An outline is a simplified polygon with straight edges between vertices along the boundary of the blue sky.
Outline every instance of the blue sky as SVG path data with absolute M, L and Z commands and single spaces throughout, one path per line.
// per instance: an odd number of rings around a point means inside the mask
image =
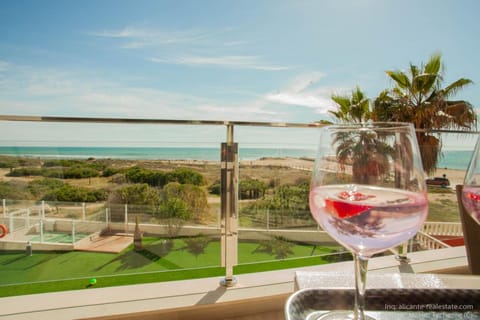
M 295 0 L 190 1 L 54 0 L 2 0 L 0 6 L 0 114 L 113 117 L 292 122 L 310 122 L 329 118 L 325 111 L 335 109 L 329 97 L 334 93 L 348 93 L 358 84 L 372 99 L 382 90 L 392 85 L 385 74 L 386 70 L 407 68 L 410 62 L 419 65 L 435 52 L 441 52 L 446 69 L 445 84 L 464 76 L 477 83 L 458 94 L 457 98 L 467 100 L 480 107 L 480 58 L 479 23 L 480 2 L 475 0 L 385 0 L 317 1 Z

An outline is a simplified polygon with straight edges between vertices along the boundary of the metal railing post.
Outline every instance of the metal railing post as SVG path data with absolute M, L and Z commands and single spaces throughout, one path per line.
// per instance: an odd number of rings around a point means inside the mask
M 75 225 L 75 221 L 73 218 L 72 223 L 72 228 L 71 232 L 72 240 L 72 244 L 74 245 L 76 241 L 76 234 Z
M 128 205 L 129 204 L 125 203 L 124 210 L 124 232 L 127 233 L 128 233 Z
M 225 278 L 220 282 L 224 286 L 234 286 L 236 283 L 236 279 L 233 275 L 233 266 L 237 264 L 238 224 L 238 214 L 237 210 L 238 206 L 238 144 L 234 143 L 233 132 L 234 127 L 233 124 L 227 124 L 227 142 L 221 144 L 221 256 L 222 264 L 226 269 L 226 273 Z

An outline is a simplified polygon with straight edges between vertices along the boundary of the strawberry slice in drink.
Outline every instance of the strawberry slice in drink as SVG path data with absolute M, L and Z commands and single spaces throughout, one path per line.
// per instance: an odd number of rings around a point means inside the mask
M 366 195 L 359 192 L 349 192 L 345 191 L 338 194 L 339 199 L 325 198 L 325 208 L 327 212 L 333 214 L 337 217 L 342 219 L 352 217 L 360 214 L 371 209 L 373 206 L 360 203 L 354 203 L 364 200 L 375 197 L 374 195 Z
M 471 192 L 466 192 L 464 193 L 466 198 L 476 201 L 480 201 L 480 194 Z

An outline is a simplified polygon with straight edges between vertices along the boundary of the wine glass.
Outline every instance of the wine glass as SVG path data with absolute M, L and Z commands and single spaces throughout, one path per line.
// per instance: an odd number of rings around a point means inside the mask
M 462 191 L 462 200 L 464 207 L 466 211 L 476 222 L 480 224 L 480 136 L 479 136 L 476 143 L 464 180 L 464 185 Z
M 337 241 L 353 253 L 355 270 L 355 306 L 353 311 L 332 312 L 322 315 L 318 319 L 351 319 L 360 320 L 373 318 L 364 314 L 366 279 L 368 260 L 371 256 L 403 243 L 414 236 L 421 227 L 426 218 L 428 209 L 425 176 L 413 125 L 406 123 L 384 122 L 331 125 L 321 128 L 320 140 L 315 161 L 309 199 L 311 213 L 322 228 Z

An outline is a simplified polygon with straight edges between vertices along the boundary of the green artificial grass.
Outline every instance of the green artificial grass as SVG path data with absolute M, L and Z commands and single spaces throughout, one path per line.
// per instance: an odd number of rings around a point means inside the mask
M 209 277 L 220 276 L 224 273 L 224 268 L 218 267 L 211 267 L 213 268 L 180 270 L 165 272 L 159 272 L 139 274 L 123 275 L 115 275 L 94 277 L 60 280 L 54 280 L 43 282 L 38 282 L 0 286 L 0 297 L 51 292 L 56 292 L 60 291 L 86 289 L 95 287 L 96 288 L 147 283 L 166 281 L 184 280 L 189 279 Z M 95 279 L 95 285 L 91 285 L 91 279 Z
M 0 280 L 0 297 L 47 292 L 60 291 L 145 283 L 220 276 L 225 275 L 225 269 L 220 266 L 220 241 L 209 241 L 206 246 L 196 250 L 189 248 L 186 242 L 182 239 L 175 239 L 170 247 L 164 239 L 152 238 L 143 238 L 144 249 L 140 251 L 135 251 L 133 245 L 118 254 L 73 251 L 69 252 L 33 252 L 33 256 L 27 256 L 24 251 L 6 251 L 0 252 L 0 268 L 2 276 Z M 238 246 L 238 260 L 240 264 L 233 269 L 235 274 L 258 272 L 314 265 L 330 262 L 338 256 L 319 257 L 318 255 L 332 253 L 341 247 L 320 247 L 309 245 L 289 243 L 290 254 L 284 259 L 278 259 L 274 252 L 258 251 L 259 244 L 251 242 L 240 242 Z M 96 280 L 94 284 L 90 283 L 92 279 Z

